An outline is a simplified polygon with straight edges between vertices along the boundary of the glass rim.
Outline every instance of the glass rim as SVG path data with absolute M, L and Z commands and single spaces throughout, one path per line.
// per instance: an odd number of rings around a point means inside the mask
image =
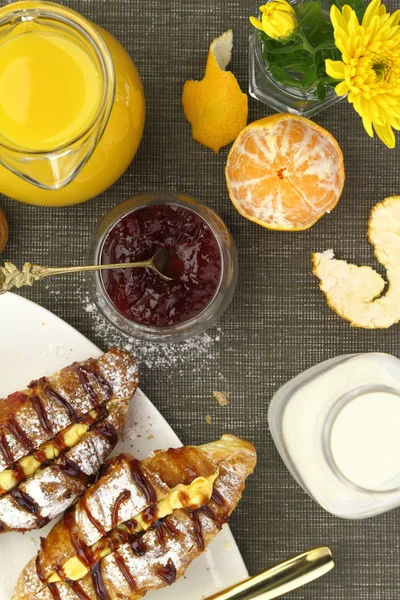
M 0 27 L 15 18 L 28 16 L 31 12 L 40 18 L 46 18 L 55 22 L 60 22 L 72 29 L 89 43 L 94 51 L 100 64 L 103 82 L 103 92 L 101 101 L 94 117 L 84 131 L 67 142 L 48 150 L 31 150 L 15 145 L 10 145 L 0 141 L 0 147 L 12 153 L 38 157 L 45 157 L 69 148 L 87 136 L 95 128 L 97 123 L 103 121 L 103 131 L 109 117 L 115 97 L 116 80 L 113 59 L 105 41 L 94 25 L 84 17 L 74 10 L 59 4 L 47 1 L 20 0 L 14 4 L 6 5 L 0 8 Z
M 218 214 L 205 204 L 190 196 L 169 190 L 156 190 L 138 194 L 120 203 L 105 215 L 95 231 L 89 249 L 90 259 L 99 264 L 101 252 L 108 234 L 115 225 L 123 218 L 141 208 L 151 205 L 173 205 L 189 211 L 199 216 L 211 231 L 218 244 L 221 263 L 221 270 L 218 285 L 211 299 L 201 311 L 189 319 L 173 326 L 159 327 L 144 325 L 129 319 L 123 315 L 111 300 L 106 290 L 101 276 L 98 272 L 89 274 L 88 283 L 91 289 L 91 295 L 100 311 L 114 326 L 129 337 L 136 337 L 146 341 L 160 342 L 179 341 L 200 334 L 214 324 L 213 320 L 224 312 L 231 300 L 236 286 L 237 274 L 237 260 L 235 243 L 227 226 Z M 222 230 L 217 230 L 219 224 Z M 114 321 L 110 315 L 114 315 Z
M 394 388 L 382 385 L 370 385 L 354 389 L 339 397 L 331 408 L 327 416 L 322 432 L 322 448 L 324 456 L 332 473 L 342 481 L 346 485 L 359 492 L 371 494 L 386 495 L 400 491 L 400 484 L 392 488 L 382 490 L 365 487 L 354 482 L 343 473 L 333 455 L 331 444 L 331 438 L 334 425 L 337 418 L 343 409 L 350 403 L 357 398 L 370 393 L 383 392 L 396 396 L 400 399 L 400 392 Z
M 162 335 L 167 335 L 172 332 L 175 333 L 181 326 L 187 328 L 204 314 L 213 302 L 220 291 L 223 279 L 224 259 L 220 239 L 212 223 L 207 222 L 204 217 L 192 208 L 185 207 L 187 210 L 200 217 L 205 224 L 210 228 L 218 245 L 219 253 L 221 261 L 221 270 L 218 284 L 212 297 L 204 308 L 198 313 L 189 319 L 173 326 L 163 327 L 150 326 L 128 319 L 111 300 L 105 286 L 101 271 L 96 273 L 96 277 L 99 281 L 107 301 L 110 307 L 119 314 L 122 319 L 131 325 L 133 324 L 150 333 L 158 333 Z M 108 236 L 112 229 L 123 219 L 129 215 L 147 206 L 154 205 L 162 205 L 182 207 L 177 201 L 173 202 L 167 200 L 155 199 L 143 205 L 128 210 L 122 214 L 115 220 L 111 222 L 102 236 L 98 249 L 97 263 L 100 264 L 101 254 Z

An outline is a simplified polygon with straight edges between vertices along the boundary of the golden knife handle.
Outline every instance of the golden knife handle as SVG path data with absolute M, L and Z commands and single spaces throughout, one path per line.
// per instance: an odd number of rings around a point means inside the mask
M 254 598 L 258 598 L 264 600 L 271 600 L 289 592 L 310 582 L 322 576 L 331 570 L 334 566 L 333 558 L 330 550 L 326 547 L 316 548 L 292 558 L 261 573 L 207 598 L 206 600 L 249 600 Z

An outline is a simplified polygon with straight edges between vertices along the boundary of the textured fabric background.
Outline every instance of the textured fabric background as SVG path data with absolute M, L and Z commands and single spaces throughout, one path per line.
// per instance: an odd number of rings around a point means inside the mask
M 400 194 L 399 149 L 389 150 L 365 134 L 359 118 L 344 101 L 315 118 L 335 136 L 344 150 L 347 178 L 344 194 L 337 208 L 307 232 L 290 234 L 270 232 L 241 218 L 228 199 L 224 176 L 227 147 L 217 155 L 192 140 L 189 124 L 185 121 L 180 101 L 182 86 L 186 78 L 202 78 L 209 42 L 231 26 L 234 33 L 234 52 L 231 67 L 245 91 L 247 87 L 248 38 L 250 31 L 247 15 L 256 14 L 258 5 L 254 0 L 74 0 L 65 3 L 116 35 L 133 57 L 142 76 L 147 102 L 147 122 L 141 147 L 130 169 L 115 186 L 100 197 L 79 206 L 63 209 L 47 209 L 27 206 L 3 198 L 0 202 L 10 220 L 10 243 L 2 258 L 21 263 L 26 259 L 51 266 L 84 263 L 88 241 L 98 221 L 118 202 L 145 189 L 176 189 L 203 200 L 226 220 L 235 238 L 239 251 L 240 278 L 235 300 L 207 341 L 199 342 L 191 355 L 186 348 L 172 353 L 159 346 L 159 360 L 142 361 L 142 388 L 171 424 L 184 443 L 202 443 L 230 431 L 253 440 L 259 451 L 259 465 L 232 520 L 232 528 L 251 574 L 314 545 L 330 545 L 336 559 L 336 569 L 325 578 L 292 594 L 292 599 L 396 600 L 400 595 L 399 510 L 361 522 L 341 520 L 327 514 L 304 493 L 287 472 L 276 451 L 267 427 L 267 410 L 270 399 L 279 386 L 304 369 L 333 356 L 345 353 L 380 351 L 399 355 L 399 325 L 385 331 L 366 331 L 352 328 L 329 309 L 311 271 L 311 252 L 334 248 L 338 256 L 359 264 L 369 264 L 382 271 L 367 240 L 366 229 L 371 207 L 386 196 Z M 56 313 L 104 349 L 116 340 L 107 329 L 102 330 L 93 314 L 85 310 L 85 283 L 78 275 L 75 279 L 52 279 L 20 293 Z M 250 121 L 270 113 L 267 107 L 250 98 Z M 213 398 L 213 390 L 231 392 L 229 405 L 222 409 Z M 392 10 L 398 6 L 398 0 L 387 0 L 387 6 Z M 206 414 L 212 416 L 211 426 L 205 422 Z

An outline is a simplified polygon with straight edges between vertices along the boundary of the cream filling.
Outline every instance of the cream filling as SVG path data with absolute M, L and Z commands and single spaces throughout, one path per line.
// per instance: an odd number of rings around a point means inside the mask
M 137 524 L 134 531 L 129 530 L 130 535 L 144 531 L 150 528 L 155 520 L 159 520 L 171 514 L 175 510 L 185 508 L 189 508 L 195 510 L 206 504 L 210 501 L 212 495 L 214 483 L 219 473 L 218 469 L 214 474 L 208 477 L 198 477 L 189 485 L 180 484 L 170 490 L 169 494 L 157 503 L 154 513 L 155 519 L 149 523 L 143 519 L 144 511 L 132 518 Z M 74 581 L 81 579 L 87 575 L 89 570 L 77 556 L 71 558 L 64 564 L 63 569 L 64 574 L 67 579 Z M 99 560 L 106 557 L 113 552 L 112 537 L 117 537 L 119 532 L 122 534 L 126 533 L 128 529 L 125 524 L 121 524 L 106 535 L 110 538 L 109 544 L 104 544 L 104 538 L 91 547 L 94 553 L 101 543 L 101 549 L 99 553 Z M 62 579 L 55 573 L 48 578 L 48 583 L 58 582 Z
M 21 458 L 16 462 L 17 468 L 23 469 L 24 477 L 22 480 L 18 480 L 15 475 L 18 469 L 6 469 L 0 473 L 0 496 L 8 492 L 20 484 L 23 480 L 34 475 L 44 463 L 33 455 L 43 452 L 47 460 L 51 461 L 56 459 L 61 455 L 61 451 L 53 444 L 54 440 L 50 440 L 42 445 L 34 454 Z M 89 424 L 81 423 L 76 423 L 67 427 L 64 432 L 56 435 L 57 439 L 61 436 L 61 438 L 65 446 L 70 449 L 77 445 L 84 437 L 97 418 L 98 413 L 94 409 L 88 413 L 92 417 L 93 422 Z

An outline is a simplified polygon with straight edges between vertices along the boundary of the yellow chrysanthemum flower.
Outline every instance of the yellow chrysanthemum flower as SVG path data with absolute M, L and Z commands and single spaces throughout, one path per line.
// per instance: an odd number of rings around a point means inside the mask
M 381 4 L 381 0 L 372 0 L 368 6 L 361 24 L 352 8 L 346 4 L 341 11 L 332 5 L 330 16 L 334 28 L 335 44 L 342 54 L 342 61 L 326 60 L 326 73 L 334 78 L 343 80 L 334 88 L 338 95 L 348 94 L 348 99 L 362 119 L 367 132 L 372 138 L 374 129 L 380 138 L 390 149 L 396 145 L 393 129 L 400 130 L 400 9 L 392 14 L 386 12 L 386 7 Z
M 261 21 L 255 17 L 250 17 L 250 21 L 253 26 L 265 32 L 267 36 L 273 39 L 278 40 L 286 39 L 294 33 L 297 24 L 296 22 L 295 13 L 291 5 L 285 0 L 274 0 L 264 5 L 260 6 L 261 17 Z

